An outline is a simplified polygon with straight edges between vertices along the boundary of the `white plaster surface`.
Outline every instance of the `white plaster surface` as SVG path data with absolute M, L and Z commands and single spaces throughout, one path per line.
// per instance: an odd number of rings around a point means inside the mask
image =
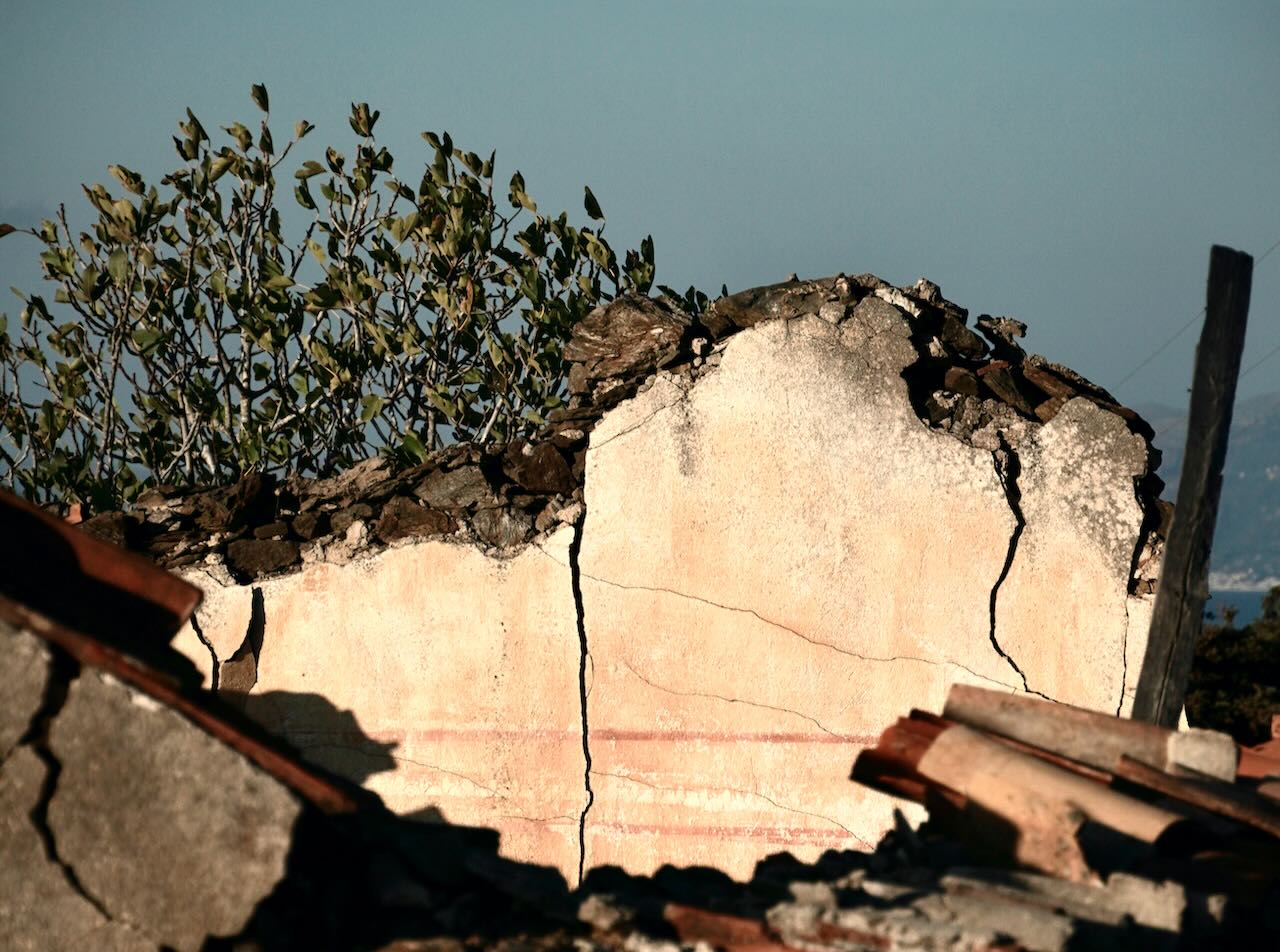
M 578 868 L 578 825 L 585 798 L 578 673 L 580 651 L 569 571 L 534 548 L 507 560 L 489 557 L 473 547 L 433 541 L 396 548 L 342 565 L 314 563 L 295 574 L 260 583 L 266 621 L 256 683 L 246 712 L 285 736 L 311 760 L 365 783 L 398 812 L 499 829 L 504 856 L 556 866 L 575 882 Z M 243 606 L 207 583 L 208 605 L 196 614 L 202 630 L 224 661 L 243 641 L 248 620 L 248 585 Z M 544 543 L 551 551 L 564 553 L 572 533 L 565 528 Z M 192 657 L 209 653 L 197 642 Z
M 837 328 L 816 318 L 761 324 L 730 339 L 719 370 L 686 393 L 678 379 L 661 378 L 645 394 L 612 412 L 593 434 L 586 478 L 587 513 L 581 558 L 584 613 L 594 672 L 589 701 L 594 802 L 586 824 L 587 864 L 614 863 L 645 873 L 662 863 L 707 863 L 748 878 L 756 860 L 783 848 L 810 860 L 826 849 L 871 846 L 890 821 L 892 801 L 848 782 L 855 753 L 912 706 L 937 709 L 954 680 L 1014 688 L 1021 680 L 990 643 L 990 595 L 1016 524 L 990 454 L 928 428 L 914 415 L 898 370 L 915 355 L 893 340 L 901 319 L 861 306 L 852 326 Z

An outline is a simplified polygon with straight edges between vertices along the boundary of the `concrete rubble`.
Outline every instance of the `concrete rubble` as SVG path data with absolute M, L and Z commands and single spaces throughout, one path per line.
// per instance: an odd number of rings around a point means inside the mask
M 1166 513 L 1147 426 L 1097 386 L 1021 348 L 1022 322 L 984 315 L 973 321 L 927 280 L 900 289 L 868 274 L 753 288 L 688 315 L 664 300 L 621 298 L 581 322 L 568 346 L 570 400 L 534 438 L 506 445 L 452 446 L 405 470 L 377 458 L 329 480 L 248 475 L 234 486 L 184 493 L 152 489 L 129 512 L 93 515 L 83 530 L 145 554 L 202 589 L 206 599 L 175 643 L 207 685 L 320 764 L 378 793 L 396 812 L 500 829 L 509 857 L 554 865 L 573 881 L 593 865 L 616 863 L 641 874 L 669 861 L 710 864 L 745 877 L 762 856 L 784 844 L 810 861 L 829 848 L 869 848 L 893 822 L 887 800 L 843 783 L 847 745 L 867 743 L 899 705 L 939 706 L 953 683 L 994 685 L 1118 713 L 1128 710 L 1144 645 Z

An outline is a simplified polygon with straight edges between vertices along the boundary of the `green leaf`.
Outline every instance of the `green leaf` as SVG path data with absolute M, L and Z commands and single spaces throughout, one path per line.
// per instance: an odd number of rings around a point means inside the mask
M 598 221 L 603 220 L 604 216 L 598 203 L 590 188 L 584 186 L 584 207 L 589 217 Z
M 254 103 L 264 112 L 269 112 L 269 102 L 267 90 L 263 84 L 254 84 L 251 88 L 251 97 Z
M 209 176 L 209 182 L 213 183 L 217 181 L 235 164 L 235 158 L 233 154 L 225 154 L 213 159 L 210 165 Z
M 122 248 L 118 248 L 109 254 L 108 263 L 108 272 L 114 282 L 118 285 L 124 285 L 129 272 L 129 262 L 127 252 Z
M 299 120 L 295 126 L 295 138 L 300 139 L 304 138 L 310 131 L 314 130 L 315 126 L 306 120 Z
M 424 460 L 426 455 L 426 450 L 418 436 L 412 430 L 406 431 L 402 439 L 401 448 L 408 454 L 420 462 Z
M 163 332 L 155 328 L 137 328 L 132 335 L 132 341 L 138 352 L 145 355 L 157 345 L 164 337 Z
M 303 180 L 324 172 L 324 168 L 319 162 L 312 160 L 307 160 L 303 164 L 295 173 L 295 178 Z
M 378 395 L 370 394 L 362 398 L 361 403 L 361 411 L 360 418 L 362 423 L 367 423 L 380 413 L 385 403 L 384 398 Z
M 241 123 L 236 122 L 224 129 L 237 140 L 237 144 L 241 151 L 246 151 L 252 146 L 252 135 L 249 129 Z
M 136 173 L 122 166 L 116 165 L 109 165 L 108 170 L 121 184 L 125 189 L 134 194 L 142 195 L 145 187 L 140 176 Z

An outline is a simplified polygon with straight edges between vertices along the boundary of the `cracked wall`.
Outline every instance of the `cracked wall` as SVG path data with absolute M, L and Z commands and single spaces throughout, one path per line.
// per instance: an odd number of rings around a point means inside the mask
M 161 533 L 209 596 L 179 644 L 223 695 L 292 741 L 309 759 L 363 782 L 400 813 L 498 828 L 506 856 L 554 865 L 574 882 L 585 868 L 611 863 L 642 874 L 664 863 L 714 865 L 744 879 L 766 854 L 786 849 L 803 859 L 874 842 L 891 823 L 891 801 L 846 780 L 854 754 L 906 706 L 938 707 L 955 681 L 1028 691 L 1101 710 L 1127 709 L 1144 646 L 1160 549 L 1151 450 L 1143 423 L 1072 372 L 1020 351 L 1020 322 L 983 316 L 977 322 L 988 346 L 928 281 L 897 289 L 866 275 L 777 285 L 723 299 L 701 316 L 683 315 L 660 302 L 625 299 L 588 317 L 570 345 L 572 399 L 536 440 L 508 448 L 460 449 L 420 473 L 362 472 L 356 494 L 327 485 L 296 491 L 254 540 L 305 538 L 319 519 L 333 535 L 291 544 L 290 563 L 265 568 L 244 586 L 244 552 L 219 553 Z M 210 504 L 162 501 L 165 512 L 206 511 Z

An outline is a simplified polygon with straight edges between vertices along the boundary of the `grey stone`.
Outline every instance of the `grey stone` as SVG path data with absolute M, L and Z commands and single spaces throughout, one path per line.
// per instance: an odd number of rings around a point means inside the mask
M 255 578 L 268 573 L 284 569 L 300 562 L 300 549 L 296 543 L 284 540 L 256 539 L 243 539 L 231 542 L 227 547 L 226 560 L 229 568 L 240 575 Z
M 945 389 L 957 393 L 977 397 L 979 390 L 978 378 L 973 372 L 961 367 L 949 367 L 944 373 L 943 384 Z
M 299 538 L 308 541 L 328 534 L 330 530 L 330 519 L 327 513 L 312 511 L 306 511 L 294 516 L 290 526 L 293 533 Z
M 121 512 L 108 512 L 94 516 L 82 523 L 79 528 L 88 535 L 110 544 L 126 548 L 136 544 L 140 521 L 132 516 Z
M 157 949 L 157 944 L 127 925 L 108 920 L 85 896 L 76 891 L 61 868 L 49 858 L 33 817 L 46 779 L 47 768 L 35 752 L 26 746 L 17 748 L 0 766 L 0 948 L 13 952 L 80 952 L 97 949 L 106 952 L 139 952 Z
M 985 314 L 979 316 L 975 323 L 976 327 L 991 344 L 996 359 L 1020 363 L 1024 356 L 1024 351 L 1016 340 L 1024 337 L 1027 327 L 1025 323 L 1006 317 L 993 317 Z
M 331 518 L 331 532 L 343 535 L 356 520 L 367 520 L 373 516 L 374 511 L 372 507 L 365 503 L 355 503 L 333 514 Z
M 253 537 L 257 539 L 279 539 L 284 537 L 289 531 L 289 525 L 282 521 L 276 521 L 255 528 L 252 533 Z
M 528 539 L 532 526 L 532 520 L 526 516 L 511 513 L 501 509 L 488 509 L 476 513 L 472 519 L 472 526 L 478 538 L 486 544 L 499 548 L 505 548 L 524 543 Z
M 5 699 L 0 705 L 0 764 L 4 761 L 28 729 L 44 698 L 50 672 L 51 657 L 43 642 L 34 635 L 14 628 L 0 619 L 0 689 Z
M 403 496 L 395 496 L 385 505 L 374 529 L 374 533 L 382 542 L 390 542 L 401 538 L 440 535 L 452 532 L 457 526 L 448 514 L 427 508 L 410 498 Z
M 574 386 L 615 377 L 630 377 L 662 366 L 678 353 L 682 339 L 691 322 L 689 316 L 664 301 L 626 294 L 593 311 L 575 326 L 570 340 L 563 350 L 565 359 L 584 368 L 586 379 L 574 378 Z
M 181 950 L 199 948 L 207 936 L 231 936 L 241 931 L 256 906 L 282 878 L 301 804 L 289 790 L 175 712 L 94 671 L 86 671 L 70 686 L 67 701 L 51 728 L 50 747 L 62 767 L 47 818 L 62 859 L 113 919 L 129 922 L 162 943 Z
M 576 484 L 569 465 L 562 454 L 550 443 L 529 444 L 522 441 L 515 441 L 508 446 L 503 463 L 503 473 L 525 491 L 539 493 L 557 493 L 567 495 L 572 492 Z
M 489 508 L 499 504 L 491 486 L 478 466 L 471 465 L 452 470 L 438 470 L 426 476 L 413 491 L 417 496 L 434 509 L 455 509 L 468 507 Z

